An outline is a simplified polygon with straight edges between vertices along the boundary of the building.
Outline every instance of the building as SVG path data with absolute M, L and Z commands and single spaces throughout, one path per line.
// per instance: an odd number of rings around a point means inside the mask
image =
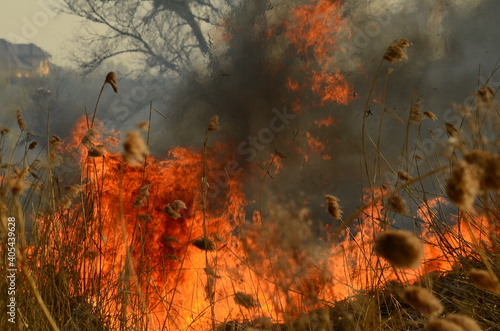
M 0 75 L 10 81 L 25 77 L 40 77 L 47 76 L 50 71 L 50 67 L 49 62 L 50 54 L 44 51 L 39 47 L 34 44 L 14 44 L 0 38 Z

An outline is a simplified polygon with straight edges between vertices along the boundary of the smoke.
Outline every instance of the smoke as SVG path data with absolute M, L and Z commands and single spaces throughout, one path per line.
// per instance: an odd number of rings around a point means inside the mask
M 380 100 L 385 89 L 385 115 L 380 141 L 382 154 L 395 170 L 412 171 L 399 158 L 404 146 L 406 124 L 411 104 L 422 95 L 422 108 L 438 115 L 438 122 L 424 121 L 421 128 L 423 143 L 418 153 L 429 152 L 435 138 L 424 135 L 429 131 L 443 130 L 445 122 L 453 122 L 457 115 L 450 105 L 454 102 L 461 104 L 485 81 L 496 64 L 499 55 L 495 32 L 499 28 L 496 17 L 500 4 L 494 0 L 441 1 L 365 0 L 344 1 L 323 19 L 327 37 L 332 39 L 324 49 L 314 35 L 306 36 L 299 44 L 291 42 L 290 31 L 306 31 L 311 24 L 299 25 L 294 13 L 298 6 L 306 6 L 302 14 L 319 5 L 326 6 L 341 2 L 329 1 L 245 1 L 226 15 L 222 29 L 210 31 L 211 55 L 193 66 L 193 71 L 171 80 L 155 79 L 127 79 L 120 75 L 120 68 L 108 67 L 84 79 L 64 71 L 44 88 L 50 89 L 53 100 L 51 123 L 53 131 L 62 136 L 67 135 L 70 123 L 87 111 L 91 113 L 100 87 L 107 71 L 117 71 L 120 94 L 104 93 L 97 115 L 109 127 L 126 132 L 148 116 L 150 100 L 166 119 L 153 112 L 151 151 L 162 158 L 172 146 L 202 147 L 204 140 L 206 127 L 212 115 L 219 115 L 221 129 L 210 134 L 210 142 L 221 141 L 234 151 L 237 168 L 248 172 L 248 192 L 250 199 L 255 200 L 260 196 L 286 201 L 291 200 L 308 204 L 315 218 L 328 223 L 329 219 L 322 205 L 324 194 L 333 194 L 339 197 L 347 216 L 361 203 L 362 190 L 367 184 L 361 145 L 361 126 L 365 115 L 368 159 L 373 161 L 376 151 L 372 143 L 378 140 L 381 110 Z M 349 101 L 344 104 L 329 100 L 322 100 L 322 93 L 335 84 L 324 84 L 313 90 L 312 71 L 330 75 L 341 74 L 350 87 Z M 409 60 L 398 64 L 383 62 L 369 102 L 368 113 L 364 113 L 366 100 L 383 54 L 392 41 L 401 38 L 409 39 L 413 44 L 408 50 Z M 47 102 L 28 121 L 41 124 L 36 133 L 42 135 L 48 119 L 44 116 Z M 274 160 L 281 164 L 281 172 L 274 172 L 275 165 L 269 167 L 272 178 L 264 174 L 276 149 L 288 157 Z M 394 183 L 389 167 L 382 161 L 379 182 Z M 389 68 L 393 68 L 384 90 L 385 75 Z M 410 142 L 415 138 L 416 128 L 410 130 Z M 316 52 L 325 52 L 325 58 L 318 60 Z M 497 87 L 495 74 L 489 84 Z M 25 111 L 30 105 L 15 105 Z M 438 145 L 447 137 L 441 136 Z M 265 177 L 263 189 L 260 181 Z M 320 124 L 332 122 L 330 126 Z
M 250 196 L 257 197 L 266 165 L 276 149 L 288 156 L 282 163 L 282 171 L 271 179 L 265 175 L 264 194 L 275 195 L 284 201 L 291 199 L 309 204 L 318 219 L 329 221 L 322 207 L 324 193 L 338 195 L 348 214 L 361 203 L 362 188 L 367 186 L 361 144 L 361 125 L 366 115 L 366 137 L 369 162 L 374 159 L 376 151 L 371 141 L 375 143 L 379 134 L 379 118 L 382 112 L 381 105 L 373 100 L 380 100 L 384 90 L 384 81 L 388 68 L 394 69 L 388 77 L 385 98 L 385 119 L 381 137 L 381 152 L 395 170 L 415 171 L 398 160 L 405 143 L 406 125 L 399 122 L 408 120 L 411 103 L 423 96 L 422 108 L 438 115 L 439 121 L 423 121 L 421 132 L 443 128 L 446 121 L 453 117 L 450 106 L 454 102 L 460 103 L 478 87 L 478 67 L 481 66 L 480 83 L 495 66 L 499 53 L 494 38 L 498 25 L 495 15 L 500 4 L 492 0 L 447 1 L 357 0 L 344 2 L 336 13 L 341 20 L 341 29 L 330 36 L 336 39 L 328 51 L 328 66 L 323 66 L 312 57 L 318 46 L 310 35 L 304 52 L 291 42 L 286 30 L 295 24 L 293 9 L 300 5 L 311 6 L 335 2 L 323 1 L 291 1 L 245 2 L 227 16 L 224 34 L 227 40 L 214 33 L 212 43 L 215 59 L 208 70 L 198 70 L 181 79 L 171 93 L 168 103 L 171 129 L 162 129 L 163 134 L 153 141 L 153 150 L 161 154 L 171 145 L 202 146 L 206 125 L 212 115 L 219 115 L 222 130 L 213 139 L 229 142 L 231 147 L 237 149 L 237 161 L 242 167 L 257 170 L 250 173 Z M 331 101 L 323 102 L 317 92 L 306 88 L 296 92 L 289 88 L 289 78 L 310 85 L 310 69 L 342 73 L 352 88 L 351 100 L 346 104 Z M 398 64 L 383 62 L 370 100 L 368 113 L 364 113 L 365 102 L 383 54 L 392 41 L 401 38 L 409 39 L 413 44 L 408 50 L 409 60 Z M 267 136 L 265 143 L 259 140 L 259 133 L 269 127 L 270 120 L 283 110 L 295 114 L 284 129 Z M 392 180 L 389 167 L 381 161 L 381 182 Z M 246 147 L 255 146 L 254 152 L 243 155 L 238 147 L 246 143 Z M 330 117 L 335 120 L 332 126 L 319 126 L 319 122 Z M 315 148 L 311 137 L 325 145 Z M 409 140 L 414 139 L 416 130 L 411 130 Z

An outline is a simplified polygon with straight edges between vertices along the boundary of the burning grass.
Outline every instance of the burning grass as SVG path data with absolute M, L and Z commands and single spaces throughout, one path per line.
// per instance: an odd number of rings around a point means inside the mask
M 385 161 L 380 140 L 374 144 L 378 155 L 371 161 L 364 152 L 368 181 L 361 207 L 345 219 L 339 203 L 343 192 L 325 196 L 327 213 L 340 222 L 337 228 L 327 229 L 321 238 L 312 230 L 311 207 L 291 201 L 287 204 L 275 202 L 272 196 L 267 199 L 269 210 L 254 210 L 251 221 L 247 216 L 250 201 L 257 198 L 244 194 L 243 183 L 252 180 L 248 171 L 232 171 L 226 166 L 237 157 L 226 142 L 211 142 L 213 131 L 224 131 L 216 115 L 208 123 L 199 149 L 173 148 L 163 161 L 150 156 L 148 142 L 138 130 L 127 133 L 121 153 L 116 132 L 108 132 L 95 116 L 80 118 L 70 138 L 63 140 L 49 133 L 45 153 L 34 154 L 38 147 L 28 144 L 28 125 L 17 111 L 18 130 L 2 129 L 1 144 L 7 146 L 6 140 L 14 141 L 12 149 L 2 148 L 0 217 L 2 226 L 1 257 L 7 261 L 8 217 L 16 217 L 16 311 L 20 328 L 39 330 L 419 330 L 496 330 L 500 324 L 498 298 L 500 263 L 498 216 L 498 195 L 500 176 L 495 148 L 499 138 L 485 142 L 475 120 L 480 115 L 493 122 L 499 120 L 497 112 L 485 111 L 495 104 L 495 92 L 485 86 L 478 91 L 476 107 L 464 116 L 459 132 L 452 123 L 443 124 L 450 137 L 442 154 L 434 164 L 419 165 L 410 154 L 410 130 L 420 130 L 424 115 L 438 122 L 434 113 L 422 112 L 421 98 L 409 108 L 403 164 L 388 166 L 394 179 L 391 183 L 381 182 L 381 160 Z M 381 60 L 391 63 L 407 60 L 406 47 L 412 43 L 400 38 L 388 48 Z M 288 161 L 288 156 L 276 150 L 263 177 L 260 197 L 275 157 Z M 110 72 L 104 81 L 118 93 L 116 75 Z M 213 175 L 224 174 L 224 184 L 218 183 Z M 0 325 L 9 325 L 5 314 L 0 317 Z M 7 294 L 8 284 L 1 283 L 0 291 Z M 1 277 L 8 277 L 6 267 L 1 269 Z M 298 9 L 308 12 L 312 9 L 306 6 Z M 141 128 L 149 134 L 149 124 Z
M 231 179 L 219 198 L 207 199 L 211 181 L 198 183 L 220 167 L 214 151 L 207 149 L 196 151 L 178 149 L 171 151 L 169 159 L 158 161 L 147 155 L 147 147 L 138 132 L 126 136 L 123 158 L 117 150 L 118 141 L 97 122 L 90 130 L 84 117 L 77 126 L 71 139 L 63 141 L 54 135 L 50 138 L 46 157 L 31 157 L 32 148 L 26 148 L 22 168 L 11 161 L 2 168 L 2 225 L 12 214 L 18 221 L 17 259 L 20 269 L 17 284 L 18 311 L 24 318 L 18 322 L 40 329 L 80 330 L 137 329 L 297 330 L 416 329 L 439 330 L 453 327 L 459 330 L 493 329 L 499 324 L 497 303 L 499 265 L 496 208 L 496 195 L 484 195 L 497 188 L 496 154 L 475 150 L 464 154 L 463 161 L 451 162 L 447 195 L 461 207 L 457 217 L 445 221 L 435 212 L 448 203 L 441 197 L 426 201 L 414 186 L 422 180 L 402 171 L 395 173 L 402 185 L 390 190 L 374 190 L 365 197 L 366 204 L 353 230 L 331 231 L 332 238 L 320 249 L 312 243 L 314 236 L 308 227 L 307 209 L 293 214 L 295 207 L 280 208 L 278 204 L 264 220 L 256 213 L 251 223 L 242 222 L 246 200 L 240 184 L 244 177 Z M 390 210 L 407 217 L 411 212 L 402 196 L 408 193 L 419 202 L 418 216 L 423 220 L 422 231 L 412 232 L 387 229 L 393 222 Z M 473 167 L 473 177 L 477 188 L 464 206 L 451 192 L 450 186 L 460 179 L 458 168 Z M 57 177 L 66 159 L 79 157 L 79 181 L 61 190 L 62 179 Z M 326 195 L 327 212 L 336 219 L 342 216 L 337 196 Z M 207 135 L 216 125 L 214 116 L 208 126 Z M 388 198 L 388 210 L 383 207 L 383 198 Z M 26 217 L 33 224 L 28 231 Z M 99 145 L 99 154 L 90 153 Z M 6 132 L 3 139 L 14 132 Z

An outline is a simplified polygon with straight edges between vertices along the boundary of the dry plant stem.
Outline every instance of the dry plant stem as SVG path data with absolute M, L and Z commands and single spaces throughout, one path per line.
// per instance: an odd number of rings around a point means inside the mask
M 365 143 L 365 138 L 366 134 L 365 130 L 367 113 L 368 111 L 375 84 L 377 80 L 384 59 L 382 58 L 376 70 L 374 78 L 370 87 L 370 89 L 365 105 L 363 113 L 362 130 L 361 134 L 363 156 L 365 169 L 368 181 L 371 190 L 372 198 L 374 195 L 374 188 L 371 184 L 370 173 L 368 167 L 368 161 Z
M 143 295 L 135 269 L 133 265 L 132 256 L 129 243 L 125 221 L 124 209 L 123 196 L 123 162 L 120 167 L 120 174 L 119 178 L 120 188 L 119 200 L 120 216 L 119 214 L 121 224 L 122 234 L 126 249 L 126 261 L 125 268 L 128 268 L 132 275 L 141 304 L 147 316 L 147 320 L 151 328 L 154 329 L 154 324 L 149 313 L 149 311 Z
M 384 120 L 385 108 L 385 99 L 387 87 L 389 72 L 386 72 L 384 83 L 384 85 L 381 102 L 381 112 L 379 126 L 378 137 L 376 147 L 378 151 L 380 150 L 380 146 L 382 133 L 382 129 Z M 375 185 L 377 176 L 377 174 L 380 179 L 382 179 L 381 172 L 381 167 L 380 163 L 379 152 L 377 152 L 376 155 L 376 159 L 374 165 L 374 176 L 372 185 Z
M 349 224 L 365 210 L 371 206 L 384 199 L 390 195 L 399 191 L 402 189 L 407 188 L 417 182 L 421 180 L 429 177 L 445 170 L 449 167 L 446 166 L 442 166 L 431 171 L 419 177 L 410 180 L 390 192 L 386 192 L 377 198 L 372 199 L 370 202 L 366 203 L 355 211 L 352 215 L 350 215 L 348 219 L 342 223 L 342 227 L 339 227 L 332 236 L 331 242 L 337 239 L 342 231 L 349 226 Z
M 262 207 L 263 195 L 263 191 L 265 183 L 265 180 L 267 176 L 271 177 L 269 172 L 272 165 L 273 165 L 274 161 L 277 156 L 277 155 L 276 151 L 273 156 L 266 169 L 266 171 L 261 181 L 262 181 L 259 194 L 259 210 L 261 221 L 262 219 Z
M 58 331 L 60 330 L 51 314 L 50 313 L 44 301 L 41 296 L 40 292 L 38 290 L 37 286 L 26 265 L 23 262 L 22 266 L 22 270 L 26 277 L 30 285 L 30 287 L 39 305 L 48 321 L 50 325 L 54 331 Z M 20 262 L 24 261 L 23 256 L 19 250 L 16 251 L 17 258 Z
M 491 275 L 495 275 L 495 273 L 488 260 L 484 251 L 479 244 L 478 241 L 471 228 L 469 219 L 467 219 L 471 216 L 467 213 L 463 213 L 463 219 L 466 225 L 468 231 L 473 241 L 474 247 L 477 251 L 481 257 L 486 268 L 490 274 Z
M 93 124 L 94 124 L 95 117 L 100 100 L 103 90 L 107 82 L 105 81 L 102 86 L 99 93 L 98 97 L 93 114 L 91 123 L 90 128 L 93 128 Z
M 202 187 L 202 215 L 203 223 L 202 221 L 203 231 L 203 236 L 204 240 L 207 240 L 207 234 L 208 234 L 206 218 L 207 192 L 207 157 L 208 149 L 207 151 L 208 144 L 209 132 L 207 123 L 205 130 L 205 135 L 203 147 L 203 162 Z M 211 293 L 207 293 L 208 298 L 209 300 L 212 318 L 212 327 L 214 330 L 216 326 L 215 321 L 215 314 L 214 299 Z M 208 252 L 209 251 L 205 250 L 205 257 L 206 269 L 208 270 L 210 267 L 208 259 Z M 210 283 L 210 276 L 207 272 L 206 274 L 207 288 Z M 215 291 L 216 281 L 214 278 L 213 284 L 213 288 Z

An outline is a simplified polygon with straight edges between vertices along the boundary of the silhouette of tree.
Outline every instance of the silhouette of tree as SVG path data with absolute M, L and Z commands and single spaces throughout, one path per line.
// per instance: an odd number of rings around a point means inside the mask
M 79 41 L 81 45 L 76 57 L 77 62 L 84 72 L 91 72 L 105 61 L 116 56 L 127 53 L 139 54 L 144 61 L 144 68 L 154 68 L 161 72 L 172 71 L 178 73 L 192 66 L 194 61 L 206 58 L 210 66 L 216 66 L 215 60 L 211 53 L 209 31 L 221 23 L 223 13 L 235 6 L 238 0 L 223 1 L 211 0 L 131 0 L 125 1 L 109 0 L 64 0 L 63 12 L 78 16 L 96 24 L 89 25 L 82 34 Z

